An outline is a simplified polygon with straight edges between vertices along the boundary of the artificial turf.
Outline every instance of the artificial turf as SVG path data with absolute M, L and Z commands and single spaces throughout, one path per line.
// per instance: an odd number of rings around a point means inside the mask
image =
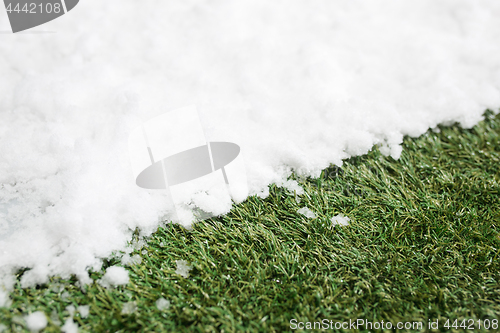
M 472 322 L 476 331 L 498 332 L 492 321 L 500 319 L 500 115 L 487 111 L 484 120 L 472 129 L 462 129 L 457 125 L 439 128 L 440 132 L 430 130 L 419 138 L 405 138 L 403 151 L 399 161 L 383 156 L 376 147 L 366 155 L 346 160 L 341 168 L 333 166 L 325 170 L 319 179 L 297 179 L 306 191 L 301 196 L 271 185 L 269 198 L 264 199 L 254 196 L 237 205 L 225 216 L 199 222 L 189 231 L 177 225 L 165 225 L 149 238 L 145 247 L 136 251 L 142 258 L 142 263 L 128 267 L 130 284 L 107 290 L 95 283 L 87 287 L 85 292 L 75 285 L 76 279 L 64 280 L 53 278 L 51 284 L 23 290 L 18 283 L 12 295 L 12 307 L 0 310 L 0 318 L 7 332 L 27 332 L 22 316 L 41 310 L 50 318 L 45 332 L 58 332 L 68 316 L 67 305 L 90 305 L 90 314 L 86 319 L 75 313 L 74 319 L 81 332 L 281 332 L 291 330 L 290 321 L 312 322 L 326 319 L 332 323 L 360 319 L 376 322 L 422 322 L 425 332 L 449 331 L 464 332 L 463 319 L 469 329 Z M 187 279 L 175 274 L 177 260 L 187 260 L 194 267 Z M 351 219 L 348 226 L 333 225 L 329 218 L 341 213 Z M 168 310 L 159 311 L 154 302 L 161 297 L 168 299 L 172 304 Z M 123 303 L 136 301 L 137 309 L 133 314 L 121 314 Z M 318 216 L 313 219 L 307 218 L 296 211 L 306 206 Z M 103 268 L 120 264 L 119 258 L 106 260 Z M 439 329 L 428 329 L 429 320 L 439 322 Z M 351 327 L 337 331 L 370 331 L 362 326 L 355 329 Z M 101 271 L 90 273 L 95 281 L 103 275 Z M 416 328 L 386 331 L 420 331 Z M 489 330 L 484 329 L 485 319 L 490 323 Z M 65 288 L 54 288 L 54 283 L 63 284 Z M 448 318 L 449 329 L 444 327 Z

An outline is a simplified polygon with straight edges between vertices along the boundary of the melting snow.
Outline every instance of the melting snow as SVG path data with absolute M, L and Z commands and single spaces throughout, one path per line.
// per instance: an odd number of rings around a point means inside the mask
M 67 306 L 65 309 L 70 315 L 72 317 L 74 316 L 76 309 L 73 305 L 69 305 L 71 306 Z
M 156 301 L 156 305 L 159 310 L 162 311 L 169 309 L 170 305 L 171 305 L 170 301 L 165 299 L 166 298 L 160 298 Z
M 83 318 L 87 318 L 89 314 L 90 309 L 89 305 L 81 305 L 80 307 L 79 305 L 77 309 L 82 319 Z
M 61 320 L 60 322 L 59 317 L 57 311 L 54 309 L 53 309 L 50 316 L 51 321 L 55 324 L 53 325 L 60 326 L 61 324 Z
M 189 266 L 189 264 L 187 261 L 183 260 L 176 260 L 176 263 L 177 267 L 175 273 L 180 275 L 185 278 L 186 278 L 189 276 L 189 272 L 192 270 L 192 266 Z
M 350 220 L 349 218 L 342 215 L 343 214 L 339 214 L 331 218 L 331 221 L 333 225 L 339 225 L 343 226 L 348 225 Z
M 298 209 L 297 212 L 307 217 L 308 218 L 312 218 L 312 219 L 317 217 L 315 213 L 310 210 L 309 208 L 305 207 Z
M 64 333 L 78 333 L 78 324 L 74 322 L 72 317 L 69 317 L 65 322 L 63 326 L 61 327 L 61 331 Z
M 122 265 L 126 265 L 128 266 L 140 264 L 142 261 L 142 260 L 141 256 L 137 254 L 132 256 L 128 255 L 130 254 L 126 254 L 122 257 L 121 261 Z
M 123 304 L 121 312 L 121 314 L 131 314 L 137 311 L 137 303 L 134 301 L 130 302 L 128 302 Z

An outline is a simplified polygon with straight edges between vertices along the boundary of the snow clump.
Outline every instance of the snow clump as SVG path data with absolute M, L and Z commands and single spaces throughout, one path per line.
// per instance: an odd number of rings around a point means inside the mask
M 36 311 L 26 316 L 25 319 L 28 330 L 33 333 L 38 333 L 38 332 L 46 327 L 48 322 L 45 314 L 41 311 Z
M 121 264 L 124 265 L 128 266 L 137 265 L 141 263 L 142 261 L 142 259 L 140 255 L 136 254 L 132 256 L 128 255 L 130 254 L 126 254 L 122 257 L 121 262 Z
M 176 263 L 177 267 L 175 273 L 180 275 L 185 278 L 189 277 L 189 273 L 192 269 L 192 265 L 191 267 L 188 262 L 184 260 L 176 260 Z
M 121 314 L 131 314 L 137 311 L 138 307 L 137 308 L 137 304 L 135 301 L 131 301 L 131 302 L 124 303 L 122 307 Z
M 165 299 L 166 298 L 159 298 L 156 302 L 156 304 L 157 308 L 161 311 L 167 310 L 170 306 L 171 305 L 170 301 Z
M 80 307 L 79 305 L 77 309 L 79 313 L 81 318 L 87 318 L 89 314 L 90 308 L 90 306 L 88 305 L 81 305 Z
M 69 317 L 65 322 L 63 326 L 61 327 L 61 331 L 64 333 L 78 333 L 78 324 L 74 322 L 72 317 Z
M 105 274 L 98 282 L 100 285 L 106 288 L 110 288 L 115 286 L 124 285 L 128 284 L 129 278 L 128 272 L 125 268 L 117 266 L 108 267 Z
M 345 226 L 349 224 L 350 219 L 341 214 L 339 214 L 331 218 L 331 221 L 333 225 L 338 225 Z
M 317 217 L 315 213 L 310 210 L 310 209 L 306 207 L 300 208 L 302 209 L 297 210 L 297 212 L 305 216 L 305 217 L 313 219 Z

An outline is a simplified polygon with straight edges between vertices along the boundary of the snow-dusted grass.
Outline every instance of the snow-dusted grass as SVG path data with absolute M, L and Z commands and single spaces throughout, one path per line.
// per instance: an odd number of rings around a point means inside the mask
M 365 156 L 349 159 L 342 168 L 330 167 L 317 179 L 297 179 L 306 191 L 301 197 L 272 185 L 269 198 L 251 197 L 226 216 L 200 222 L 188 231 L 177 225 L 158 230 L 142 249 L 138 247 L 131 255 L 141 255 L 143 262 L 127 267 L 130 283 L 108 290 L 95 282 L 82 293 L 75 279 L 59 281 L 65 283 L 65 288 L 47 286 L 23 289 L 17 283 L 10 309 L 0 309 L 0 317 L 11 330 L 23 331 L 23 316 L 36 311 L 43 311 L 49 319 L 47 331 L 57 332 L 53 322 L 67 323 L 68 332 L 77 324 L 81 331 L 96 332 L 194 331 L 196 327 L 201 331 L 287 331 L 292 318 L 310 320 L 327 318 L 340 321 L 359 318 L 389 321 L 425 321 L 429 319 L 499 318 L 500 244 L 499 234 L 500 206 L 500 117 L 487 112 L 487 120 L 470 130 L 464 130 L 456 126 L 440 129 L 440 133 L 429 132 L 418 139 L 406 139 L 401 157 L 398 161 L 385 157 L 376 149 Z M 90 312 L 87 318 L 76 312 L 72 322 L 67 308 L 70 304 L 74 306 L 90 305 Z M 181 259 L 193 266 L 187 279 L 175 273 Z M 350 219 L 348 225 L 334 225 L 330 219 L 341 214 Z M 297 211 L 307 206 L 317 215 L 315 219 L 307 219 Z M 104 268 L 120 264 L 120 258 L 106 260 Z M 105 270 L 90 274 L 94 282 L 102 277 Z M 70 297 L 61 298 L 66 291 Z

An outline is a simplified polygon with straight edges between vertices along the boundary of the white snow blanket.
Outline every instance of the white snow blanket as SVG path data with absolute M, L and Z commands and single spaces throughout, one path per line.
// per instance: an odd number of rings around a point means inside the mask
M 368 152 L 375 145 L 381 145 L 383 153 L 399 158 L 403 135 L 417 136 L 438 124 L 458 122 L 468 128 L 479 122 L 486 108 L 497 110 L 500 104 L 500 1 L 496 0 L 236 0 L 147 0 L 82 0 L 69 14 L 24 33 L 12 34 L 4 7 L 0 8 L 0 266 L 5 287 L 12 288 L 12 273 L 23 267 L 31 268 L 21 277 L 23 287 L 47 282 L 50 275 L 76 275 L 82 283 L 89 283 L 88 268 L 101 268 L 101 259 L 125 248 L 136 226 L 145 235 L 151 234 L 169 212 L 165 192 L 144 190 L 135 185 L 127 146 L 129 133 L 142 121 L 184 106 L 197 105 L 208 139 L 238 143 L 244 158 L 250 195 L 266 196 L 271 183 L 283 184 L 293 169 L 302 175 L 316 176 L 331 163 L 341 166 L 343 158 Z M 215 194 L 198 200 L 211 204 L 215 214 L 228 213 L 232 202 Z M 5 291 L 0 302 L 8 303 Z

